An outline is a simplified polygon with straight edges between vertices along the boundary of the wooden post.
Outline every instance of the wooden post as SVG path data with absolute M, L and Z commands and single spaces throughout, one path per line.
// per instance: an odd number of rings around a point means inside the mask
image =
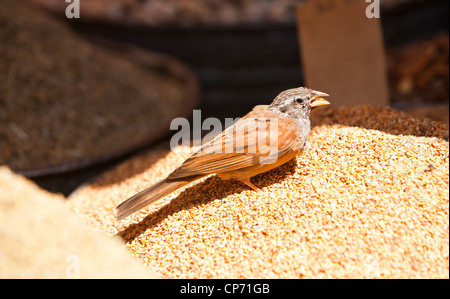
M 389 106 L 389 90 L 388 86 L 384 44 L 381 30 L 380 19 L 376 18 L 379 7 L 376 7 L 378 1 L 352 0 L 310 0 L 298 6 L 297 11 L 297 20 L 302 62 L 307 87 L 329 93 L 332 104 L 337 105 L 367 104 Z

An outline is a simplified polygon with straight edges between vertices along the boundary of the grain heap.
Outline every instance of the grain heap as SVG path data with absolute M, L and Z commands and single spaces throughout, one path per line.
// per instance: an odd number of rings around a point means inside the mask
M 413 42 L 391 49 L 387 53 L 387 58 L 389 69 L 389 81 L 392 98 L 392 103 L 426 103 L 426 104 L 447 102 L 448 107 L 449 83 L 449 37 L 448 33 L 440 33 L 430 38 L 417 40 Z
M 158 278 L 159 276 L 147 270 L 141 265 L 132 259 L 122 248 L 122 240 L 116 237 L 107 237 L 87 226 L 69 209 L 63 196 L 50 193 L 41 189 L 32 182 L 21 176 L 14 173 L 5 166 L 0 166 L 0 279 L 23 278 L 27 279 L 36 278 L 138 278 Z
M 89 18 L 98 20 L 131 23 L 147 24 L 152 26 L 171 25 L 181 26 L 205 24 L 212 25 L 220 25 L 263 22 L 293 22 L 296 5 L 300 4 L 306 0 L 181 0 L 97 0 L 95 1 L 81 1 L 80 9 L 83 13 L 83 18 Z M 66 6 L 63 0 L 32 0 L 60 13 L 65 11 Z M 405 2 L 412 2 L 416 0 L 382 0 L 382 6 L 393 7 Z
M 404 113 L 389 109 L 364 106 L 365 107 L 333 108 L 313 118 L 314 127 L 305 153 L 281 167 L 252 179 L 253 183 L 263 188 L 263 194 L 257 194 L 239 182 L 223 181 L 213 176 L 191 184 L 191 188 L 181 190 L 120 222 L 115 221 L 115 206 L 129 196 L 164 177 L 179 165 L 187 156 L 180 151 L 154 150 L 125 162 L 75 193 L 69 202 L 75 212 L 96 228 L 108 234 L 121 236 L 125 240 L 128 251 L 145 265 L 167 277 L 194 278 L 449 278 L 449 158 L 448 125 L 423 119 L 414 119 Z
M 403 110 L 414 116 L 425 117 L 442 122 L 449 123 L 449 105 L 448 101 L 449 89 L 449 37 L 448 33 L 440 33 L 430 38 L 412 42 L 397 48 L 391 49 L 387 52 L 389 71 L 389 79 L 391 98 L 392 102 L 406 108 Z
M 98 20 L 104 20 L 117 22 L 145 24 L 153 26 L 171 25 L 180 26 L 206 24 L 221 25 L 225 24 L 263 22 L 265 21 L 274 22 L 281 22 L 292 21 L 294 17 L 295 6 L 304 0 L 225 0 L 191 0 L 187 1 L 181 0 L 98 0 L 96 1 L 80 1 L 81 6 L 79 10 L 83 11 L 83 18 L 88 18 Z M 66 8 L 65 4 L 58 0 L 32 0 L 57 11 L 62 12 Z
M 26 5 L 22 1 L 2 0 L 0 4 L 0 87 L 0 164 L 6 164 L 16 171 L 26 171 L 72 163 L 91 158 L 97 158 L 119 151 L 119 147 L 124 147 L 142 142 L 153 132 L 168 128 L 169 122 L 181 112 L 186 105 L 187 82 L 169 74 L 161 66 L 153 68 L 140 65 L 127 60 L 118 53 L 95 47 L 73 34 L 67 26 Z

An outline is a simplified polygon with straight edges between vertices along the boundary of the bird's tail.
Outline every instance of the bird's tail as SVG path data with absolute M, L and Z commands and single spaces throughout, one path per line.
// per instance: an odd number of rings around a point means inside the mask
M 143 208 L 153 202 L 176 190 L 189 183 L 189 181 L 182 181 L 168 182 L 165 180 L 163 180 L 147 188 L 131 197 L 117 206 L 117 219 L 121 220 L 135 212 Z

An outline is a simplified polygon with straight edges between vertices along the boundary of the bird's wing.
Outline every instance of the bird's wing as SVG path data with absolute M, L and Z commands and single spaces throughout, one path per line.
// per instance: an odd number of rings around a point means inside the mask
M 207 143 L 197 152 L 188 159 L 177 169 L 173 173 L 169 175 L 168 180 L 178 180 L 195 176 L 202 176 L 210 174 L 227 172 L 252 166 L 258 164 L 268 164 L 279 156 L 289 151 L 295 150 L 298 145 L 298 136 L 297 127 L 294 121 L 288 118 L 281 117 L 277 114 L 267 109 L 266 106 L 257 106 L 251 112 Z

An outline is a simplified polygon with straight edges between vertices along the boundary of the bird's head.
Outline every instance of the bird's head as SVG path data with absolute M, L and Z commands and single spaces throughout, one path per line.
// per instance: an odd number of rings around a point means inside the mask
M 269 109 L 279 113 L 285 114 L 295 119 L 303 117 L 309 117 L 311 110 L 317 107 L 330 104 L 329 102 L 322 98 L 323 97 L 329 96 L 327 93 L 321 92 L 302 87 L 283 91 L 276 97 L 269 107 Z

